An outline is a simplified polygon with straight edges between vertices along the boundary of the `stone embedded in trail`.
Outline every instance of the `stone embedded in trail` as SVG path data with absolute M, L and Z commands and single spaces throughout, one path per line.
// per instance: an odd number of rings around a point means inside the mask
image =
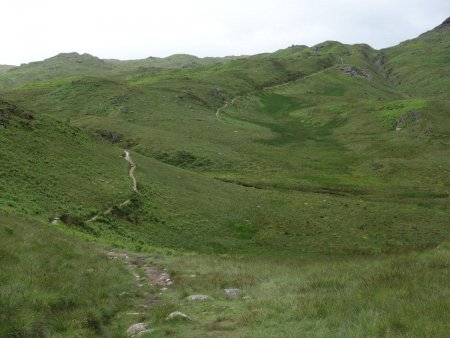
M 176 319 L 192 321 L 192 320 L 189 316 L 178 311 L 176 311 L 171 313 L 167 316 L 166 321 L 174 320 Z
M 154 267 L 149 266 L 145 266 L 144 269 L 146 275 L 148 279 L 151 283 L 152 285 L 156 285 L 160 287 L 165 287 L 169 286 L 174 283 L 173 282 L 170 277 L 169 273 L 159 271 L 159 270 Z
M 149 330 L 145 330 L 140 332 L 136 335 L 136 338 L 142 337 L 153 332 L 155 330 L 151 329 L 147 329 Z
M 227 298 L 237 298 L 241 297 L 242 293 L 242 290 L 240 289 L 235 288 L 232 288 L 228 289 L 224 289 L 224 293 Z
M 210 301 L 214 300 L 211 296 L 205 295 L 193 295 L 186 297 L 186 300 L 189 301 Z
M 147 325 L 146 327 L 145 323 L 137 323 L 132 325 L 127 329 L 126 333 L 131 336 L 134 336 L 144 331 L 148 330 Z

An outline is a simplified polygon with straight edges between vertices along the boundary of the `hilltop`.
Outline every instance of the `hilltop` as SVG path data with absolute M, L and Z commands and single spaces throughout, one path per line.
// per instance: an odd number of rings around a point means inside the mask
M 5 72 L 12 69 L 16 67 L 17 66 L 7 65 L 0 65 L 0 73 Z

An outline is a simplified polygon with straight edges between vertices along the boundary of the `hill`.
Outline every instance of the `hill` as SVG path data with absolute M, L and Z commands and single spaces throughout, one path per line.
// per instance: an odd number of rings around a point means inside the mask
M 151 57 L 141 60 L 129 60 L 125 61 L 108 59 L 104 60 L 88 54 L 73 53 L 62 53 L 45 60 L 21 65 L 21 67 L 5 66 L 0 66 L 0 88 L 6 88 L 21 85 L 28 83 L 47 81 L 76 76 L 95 75 L 106 75 L 111 76 L 132 71 L 141 71 L 158 72 L 165 69 L 194 68 L 222 63 L 239 58 L 233 56 L 221 58 L 200 58 L 185 54 L 173 55 L 166 58 L 159 58 Z M 6 74 L 6 70 L 12 70 Z
M 2 73 L 12 69 L 16 67 L 15 66 L 7 65 L 0 65 L 0 73 Z

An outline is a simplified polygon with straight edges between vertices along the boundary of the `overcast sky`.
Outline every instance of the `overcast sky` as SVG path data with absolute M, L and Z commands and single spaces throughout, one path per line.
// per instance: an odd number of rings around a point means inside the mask
M 388 47 L 415 36 L 438 25 L 450 15 L 450 0 L 120 0 L 1 0 L 0 30 L 1 34 L 0 64 L 17 64 L 44 59 L 62 52 L 89 53 L 102 58 L 133 59 L 151 56 L 166 56 L 177 53 L 187 53 L 199 56 L 216 56 L 250 54 L 273 51 L 295 44 L 313 45 L 326 40 L 336 40 L 346 43 L 367 43 L 376 48 Z

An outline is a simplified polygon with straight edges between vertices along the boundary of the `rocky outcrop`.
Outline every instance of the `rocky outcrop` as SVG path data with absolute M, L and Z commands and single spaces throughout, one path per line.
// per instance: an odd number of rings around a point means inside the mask
M 415 112 L 411 111 L 406 113 L 397 119 L 394 123 L 397 130 L 398 130 L 407 126 L 412 123 L 418 123 L 422 118 L 422 114 L 419 112 Z
M 224 293 L 227 298 L 235 299 L 236 298 L 240 298 L 242 295 L 242 290 L 237 288 L 230 288 L 228 289 L 224 289 Z
M 140 335 L 141 333 L 150 331 L 147 327 L 145 323 L 137 323 L 132 325 L 127 329 L 127 331 L 126 332 L 128 336 L 135 337 Z
M 371 80 L 372 76 L 370 72 L 367 70 L 359 70 L 359 69 L 348 66 L 340 66 L 342 67 L 338 68 L 346 74 L 353 77 L 365 78 L 369 80 Z
M 13 117 L 18 117 L 20 120 L 20 125 L 28 129 L 32 128 L 30 121 L 34 120 L 34 114 L 28 113 L 14 105 L 6 101 L 0 99 L 0 128 L 6 128 L 9 124 Z
M 190 317 L 187 315 L 178 311 L 176 311 L 171 313 L 166 317 L 166 321 L 179 320 L 188 321 L 192 321 L 191 317 Z
M 207 295 L 192 295 L 185 298 L 186 300 L 191 302 L 202 301 L 211 301 L 214 299 L 211 296 Z

